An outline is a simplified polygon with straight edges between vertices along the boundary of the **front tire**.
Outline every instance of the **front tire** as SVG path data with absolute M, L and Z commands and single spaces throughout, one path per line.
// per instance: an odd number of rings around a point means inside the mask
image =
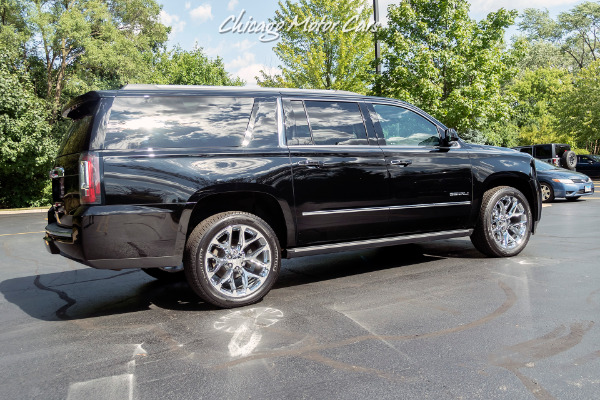
M 471 237 L 471 241 L 479 251 L 491 257 L 510 257 L 519 254 L 527 244 L 531 233 L 532 215 L 529 203 L 523 194 L 515 188 L 506 186 L 500 186 L 486 191 L 483 197 L 476 227 Z
M 219 307 L 228 308 L 244 306 L 257 302 L 267 294 L 277 279 L 281 262 L 279 242 L 273 230 L 264 220 L 250 213 L 234 211 L 216 214 L 200 223 L 191 233 L 186 244 L 184 263 L 187 280 L 194 291 L 206 301 Z
M 552 186 L 546 183 L 542 182 L 540 184 L 542 195 L 542 202 L 547 203 L 554 201 L 555 197 L 554 192 Z

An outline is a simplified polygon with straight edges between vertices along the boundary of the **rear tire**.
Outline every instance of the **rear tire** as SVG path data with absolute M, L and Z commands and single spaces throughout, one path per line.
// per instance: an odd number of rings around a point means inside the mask
M 259 301 L 267 294 L 277 279 L 281 262 L 279 242 L 273 230 L 264 220 L 250 213 L 234 211 L 216 214 L 206 219 L 196 226 L 187 240 L 184 261 L 186 277 L 190 286 L 204 300 L 219 307 L 230 308 L 248 305 Z
M 515 188 L 506 186 L 499 186 L 486 191 L 483 197 L 476 227 L 471 236 L 471 241 L 480 252 L 491 257 L 510 257 L 519 254 L 527 244 L 531 233 L 532 215 L 529 203 L 523 194 Z
M 154 268 L 143 268 L 142 271 L 154 278 L 160 281 L 165 282 L 176 282 L 185 280 L 185 274 L 183 268 L 183 263 L 179 266 L 174 267 Z

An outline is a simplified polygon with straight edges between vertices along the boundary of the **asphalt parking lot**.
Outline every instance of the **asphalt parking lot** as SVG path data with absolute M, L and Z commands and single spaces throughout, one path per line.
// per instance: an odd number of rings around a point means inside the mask
M 468 240 L 460 239 L 284 261 L 279 282 L 260 304 L 235 310 L 218 310 L 199 301 L 185 283 L 161 284 L 137 270 L 105 271 L 91 269 L 46 252 L 42 240 L 45 214 L 0 215 L 0 399 L 151 399 L 236 398 L 417 399 L 597 399 L 600 386 L 600 194 L 573 203 L 558 201 L 544 208 L 539 230 L 521 255 L 510 259 L 489 259 L 477 252 Z

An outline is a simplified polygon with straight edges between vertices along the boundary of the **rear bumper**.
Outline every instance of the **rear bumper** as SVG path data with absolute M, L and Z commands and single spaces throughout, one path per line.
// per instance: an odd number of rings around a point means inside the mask
M 79 209 L 73 216 L 73 227 L 61 226 L 57 221 L 52 208 L 48 213 L 48 223 L 44 239 L 45 247 L 50 254 L 58 254 L 88 266 L 101 269 L 151 268 L 172 266 L 181 264 L 185 235 L 180 239 L 181 230 L 177 229 L 177 221 L 173 219 L 174 210 L 151 207 L 115 207 L 98 206 Z

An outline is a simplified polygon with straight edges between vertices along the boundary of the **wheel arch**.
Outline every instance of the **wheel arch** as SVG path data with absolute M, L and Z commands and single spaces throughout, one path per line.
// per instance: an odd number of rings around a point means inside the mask
M 293 216 L 287 201 L 273 193 L 266 187 L 259 185 L 232 184 L 224 186 L 207 188 L 195 193 L 188 202 L 185 212 L 180 221 L 180 235 L 184 234 L 185 240 L 180 246 L 182 254 L 185 243 L 191 232 L 198 223 L 210 216 L 221 212 L 232 211 L 241 211 L 253 214 L 266 221 L 272 228 L 276 234 L 282 249 L 295 243 L 295 226 Z
M 479 190 L 477 190 L 473 199 L 474 205 L 472 219 L 476 221 L 481 209 L 481 203 L 485 192 L 496 187 L 503 186 L 513 187 L 521 191 L 526 198 L 532 210 L 532 214 L 534 221 L 539 221 L 541 206 L 541 200 L 539 197 L 539 185 L 537 180 L 532 180 L 527 174 L 516 171 L 503 171 L 488 176 L 479 186 Z M 535 222 L 532 226 L 532 231 L 535 231 Z

